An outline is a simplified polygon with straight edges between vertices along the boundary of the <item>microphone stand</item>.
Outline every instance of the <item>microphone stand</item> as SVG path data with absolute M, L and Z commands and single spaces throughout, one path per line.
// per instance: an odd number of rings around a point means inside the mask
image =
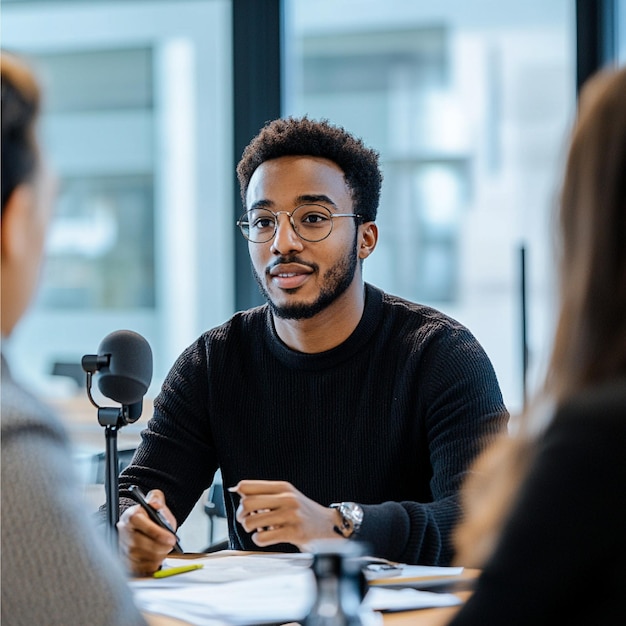
M 119 519 L 119 468 L 117 438 L 118 430 L 125 425 L 136 421 L 141 414 L 142 400 L 132 405 L 123 404 L 119 407 L 100 407 L 93 398 L 91 391 L 93 371 L 97 370 L 101 364 L 97 363 L 90 365 L 87 357 L 83 357 L 83 367 L 87 373 L 86 385 L 88 398 L 93 406 L 97 408 L 98 423 L 105 428 L 105 492 L 109 539 L 116 550 L 118 545 L 117 530 L 117 523 Z M 95 357 L 99 360 L 107 357 Z

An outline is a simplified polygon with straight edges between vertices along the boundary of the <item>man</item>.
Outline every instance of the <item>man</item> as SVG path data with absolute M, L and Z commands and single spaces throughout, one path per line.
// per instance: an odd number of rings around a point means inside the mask
M 237 224 L 248 241 L 253 272 L 268 304 L 233 316 L 227 323 L 202 335 L 178 359 L 166 379 L 134 461 L 119 477 L 122 497 L 133 481 L 151 492 L 152 503 L 174 524 L 184 521 L 219 466 L 225 486 L 231 548 L 241 549 L 306 550 L 312 540 L 342 536 L 366 541 L 372 553 L 397 561 L 446 565 L 453 555 L 449 536 L 459 514 L 457 493 L 469 465 L 486 440 L 504 428 L 507 416 L 495 375 L 487 356 L 467 329 L 439 312 L 383 293 L 362 280 L 362 263 L 374 250 L 379 236 L 375 221 L 382 179 L 377 154 L 341 128 L 304 118 L 277 120 L 267 125 L 246 149 L 237 169 L 246 211 Z M 134 573 L 153 572 L 174 545 L 174 535 L 152 523 L 130 499 L 123 499 L 119 541 Z
M 1 471 L 2 477 L 1 500 L 2 517 L 1 534 L 2 570 L 1 617 L 2 624 L 44 624 L 105 626 L 146 624 L 135 606 L 120 563 L 112 556 L 110 547 L 103 544 L 77 499 L 79 483 L 74 473 L 67 434 L 54 414 L 13 379 L 3 353 L 1 364 Z M 34 75 L 21 59 L 2 50 L 0 54 L 1 91 L 2 195 L 1 246 L 1 328 L 3 341 L 10 336 L 25 312 L 36 289 L 55 193 L 56 183 L 41 152 L 36 132 L 40 106 L 40 90 Z

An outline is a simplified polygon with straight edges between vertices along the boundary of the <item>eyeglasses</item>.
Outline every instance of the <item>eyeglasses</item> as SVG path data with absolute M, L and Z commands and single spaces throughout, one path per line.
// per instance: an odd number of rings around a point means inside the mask
M 278 215 L 283 214 L 287 215 L 294 230 L 301 239 L 308 242 L 319 242 L 328 237 L 332 231 L 334 218 L 343 217 L 361 218 L 361 215 L 352 213 L 332 213 L 326 206 L 315 204 L 304 204 L 295 208 L 291 213 L 286 211 L 273 212 L 265 208 L 252 209 L 244 213 L 236 223 L 239 227 L 244 237 L 254 243 L 265 243 L 274 238 L 278 227 Z

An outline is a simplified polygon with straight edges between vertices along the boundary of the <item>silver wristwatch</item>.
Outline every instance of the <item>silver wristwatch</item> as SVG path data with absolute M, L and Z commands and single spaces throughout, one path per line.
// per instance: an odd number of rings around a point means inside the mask
M 345 538 L 349 538 L 355 536 L 358 532 L 362 523 L 364 514 L 362 507 L 359 504 L 352 502 L 331 503 L 330 507 L 338 510 L 342 520 L 341 526 L 334 526 L 334 531 Z

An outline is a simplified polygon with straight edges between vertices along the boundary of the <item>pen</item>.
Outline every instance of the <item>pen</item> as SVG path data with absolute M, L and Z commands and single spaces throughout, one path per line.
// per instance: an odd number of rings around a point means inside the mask
M 184 552 L 180 545 L 180 541 L 176 533 L 160 510 L 158 510 L 148 504 L 144 494 L 139 487 L 135 485 L 130 485 L 129 490 L 137 501 L 146 512 L 153 522 L 171 532 L 176 538 L 176 542 L 174 546 L 173 551 L 180 553 Z
M 162 578 L 178 574 L 203 568 L 205 566 L 202 564 L 190 564 L 181 566 L 158 570 L 153 575 L 154 578 Z

